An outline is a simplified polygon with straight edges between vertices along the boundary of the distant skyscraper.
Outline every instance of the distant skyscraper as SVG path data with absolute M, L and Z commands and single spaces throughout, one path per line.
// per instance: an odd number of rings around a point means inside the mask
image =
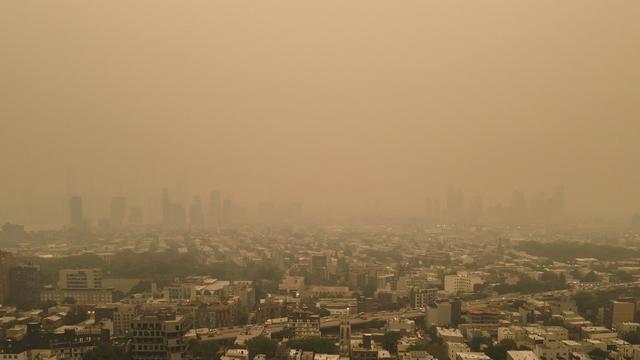
M 554 189 L 553 194 L 551 200 L 551 206 L 552 212 L 557 216 L 561 216 L 564 211 L 565 203 L 564 188 L 559 186 Z
M 129 211 L 129 223 L 135 225 L 142 225 L 143 223 L 143 212 L 142 208 L 138 207 L 131 207 Z
M 279 220 L 283 220 L 285 221 L 294 222 L 299 221 L 302 217 L 302 204 L 297 202 L 290 203 L 286 203 L 279 207 L 278 216 Z
M 162 216 L 162 224 L 167 225 L 169 221 L 168 217 L 169 207 L 169 197 L 168 190 L 167 188 L 163 188 L 162 193 L 162 202 L 161 206 Z
M 461 189 L 457 189 L 452 185 L 448 185 L 447 196 L 446 209 L 448 221 L 455 222 L 461 221 L 464 214 L 464 193 Z
M 201 228 L 204 224 L 204 216 L 202 208 L 202 202 L 200 197 L 194 197 L 193 202 L 189 210 L 189 214 L 190 224 L 192 227 Z
M 434 218 L 436 221 L 440 220 L 441 214 L 441 205 L 439 200 L 434 200 L 433 205 L 433 210 Z
M 125 216 L 126 203 L 126 199 L 123 197 L 114 197 L 111 199 L 110 212 L 110 218 L 111 226 L 115 227 L 119 227 L 123 224 Z
M 222 207 L 221 222 L 223 225 L 227 225 L 231 222 L 232 218 L 232 204 L 230 199 L 225 199 L 222 203 Z
M 207 218 L 209 225 L 216 226 L 220 224 L 221 218 L 222 203 L 221 202 L 221 196 L 219 191 L 212 191 L 210 194 L 208 206 L 207 211 Z
M 545 220 L 546 216 L 548 215 L 546 207 L 547 200 L 546 198 L 546 194 L 542 192 L 538 192 L 535 196 L 533 196 L 530 202 L 529 208 L 529 212 L 530 218 L 535 222 L 539 222 Z
M 512 197 L 509 214 L 511 219 L 510 220 L 515 222 L 520 223 L 527 220 L 527 205 L 525 195 L 522 191 L 513 190 Z
M 182 228 L 186 226 L 187 214 L 183 206 L 175 204 L 169 202 L 169 198 L 168 189 L 164 188 L 162 194 L 162 222 L 163 226 L 171 228 Z
M 72 227 L 81 228 L 84 224 L 84 219 L 82 199 L 80 196 L 74 196 L 70 198 L 69 206 L 70 216 L 70 223 Z
M 469 213 L 470 218 L 474 221 L 478 221 L 482 215 L 484 209 L 484 205 L 483 198 L 480 196 L 475 196 L 470 204 Z
M 184 207 L 180 205 L 174 204 L 170 204 L 170 226 L 176 228 L 185 228 L 187 219 L 187 214 Z
M 434 216 L 433 211 L 434 213 L 433 205 L 434 207 L 433 201 L 430 197 L 426 197 L 424 203 L 425 217 L 427 221 L 432 221 L 434 220 Z

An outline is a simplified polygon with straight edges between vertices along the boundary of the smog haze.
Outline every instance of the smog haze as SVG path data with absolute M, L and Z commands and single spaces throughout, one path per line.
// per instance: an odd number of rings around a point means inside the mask
M 187 206 L 197 194 L 205 199 L 213 189 L 251 209 L 263 201 L 302 203 L 306 217 L 385 216 L 421 216 L 426 196 L 444 202 L 449 183 L 464 190 L 466 201 L 481 195 L 486 205 L 511 203 L 513 190 L 523 191 L 528 199 L 563 186 L 567 213 L 625 219 L 640 208 L 640 21 L 640 2 L 564 1 L 273 1 L 64 1 L 45 2 L 5 1 L 0 4 L 0 163 L 0 220 L 37 226 L 67 223 L 69 196 L 83 196 L 86 216 L 96 219 L 106 216 L 112 196 L 125 196 L 128 204 L 142 207 L 149 222 L 160 221 L 161 190 L 168 187 L 172 199 Z

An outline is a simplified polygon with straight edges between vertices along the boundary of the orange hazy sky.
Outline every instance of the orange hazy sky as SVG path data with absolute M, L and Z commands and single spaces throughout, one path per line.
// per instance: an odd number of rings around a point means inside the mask
M 192 195 L 218 189 L 248 207 L 262 200 L 302 202 L 309 215 L 407 215 L 420 213 L 424 196 L 442 197 L 449 182 L 464 188 L 466 196 L 483 195 L 487 202 L 507 202 L 514 188 L 533 194 L 563 184 L 570 212 L 628 216 L 640 206 L 640 2 L 587 0 L 387 1 L 372 0 L 328 1 L 268 1 L 63 0 L 57 1 L 1 1 L 0 11 L 0 220 L 39 224 L 65 222 L 68 195 L 83 194 L 89 217 L 106 215 L 110 195 L 127 195 L 130 204 L 144 206 L 149 220 L 158 214 L 160 188 L 168 186 L 176 200 L 186 202 Z

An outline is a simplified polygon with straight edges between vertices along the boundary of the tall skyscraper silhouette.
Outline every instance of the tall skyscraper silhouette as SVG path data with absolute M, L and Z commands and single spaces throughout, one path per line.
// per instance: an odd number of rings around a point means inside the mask
M 434 220 L 433 207 L 433 201 L 430 197 L 426 197 L 424 203 L 425 217 L 427 221 L 432 221 Z
M 163 226 L 171 228 L 182 228 L 186 226 L 187 220 L 187 213 L 184 207 L 178 204 L 170 203 L 168 189 L 164 188 L 162 192 L 162 222 Z
M 221 224 L 226 225 L 228 225 L 232 220 L 232 204 L 230 199 L 224 199 L 222 203 L 222 205 Z
M 191 226 L 195 228 L 201 228 L 204 224 L 204 216 L 202 208 L 202 203 L 201 198 L 196 196 L 193 200 L 192 204 L 189 209 L 189 221 Z
M 474 221 L 478 221 L 482 215 L 484 208 L 484 202 L 482 197 L 478 195 L 476 195 L 471 202 L 470 206 L 469 207 L 469 212 L 468 210 L 470 220 Z
M 207 221 L 209 225 L 216 226 L 220 225 L 221 217 L 221 211 L 222 205 L 220 192 L 215 190 L 210 193 L 208 206 L 207 209 Z
M 126 204 L 126 199 L 123 197 L 114 197 L 111 199 L 110 210 L 110 222 L 112 227 L 118 227 L 122 226 L 125 218 Z
M 71 196 L 69 203 L 70 224 L 72 227 L 81 228 L 84 224 L 84 220 L 83 207 L 82 198 L 79 196 Z
M 161 206 L 162 218 L 162 224 L 167 225 L 169 220 L 168 218 L 169 206 L 169 198 L 168 189 L 163 187 L 162 192 L 162 202 Z
M 143 209 L 140 207 L 131 207 L 129 211 L 129 223 L 135 225 L 142 225 L 144 221 L 143 220 Z
M 461 189 L 457 189 L 453 185 L 449 185 L 447 191 L 446 212 L 447 220 L 451 222 L 458 222 L 462 220 L 464 213 L 464 193 Z
M 521 223 L 527 220 L 527 204 L 524 192 L 516 190 L 513 190 L 512 197 L 510 207 L 509 215 L 511 221 L 517 223 Z

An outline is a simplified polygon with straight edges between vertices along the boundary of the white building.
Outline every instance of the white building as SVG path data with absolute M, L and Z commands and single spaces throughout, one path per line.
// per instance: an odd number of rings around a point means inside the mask
M 526 350 L 522 351 L 518 351 L 512 350 L 514 351 L 507 351 L 507 360 L 540 360 L 536 354 L 534 352 Z
M 464 342 L 464 337 L 461 331 L 457 329 L 452 329 L 440 327 L 437 327 L 436 330 L 437 335 L 441 338 L 446 342 L 455 342 L 460 343 Z
M 464 272 L 460 272 L 455 275 L 445 275 L 444 280 L 444 291 L 451 293 L 470 293 L 474 291 L 474 286 L 478 284 L 482 284 L 481 277 Z
M 98 268 L 94 268 L 90 269 L 64 269 L 59 271 L 59 276 L 58 287 L 62 289 L 98 289 L 102 288 L 102 271 Z
M 394 318 L 387 320 L 386 327 L 386 331 L 411 333 L 415 332 L 415 321 L 409 319 L 394 317 Z
M 447 352 L 448 352 L 449 360 L 456 360 L 457 354 L 460 353 L 466 352 L 470 352 L 470 350 L 469 346 L 464 343 L 458 342 L 446 342 Z
M 456 356 L 456 360 L 493 360 L 483 352 L 458 352 Z

